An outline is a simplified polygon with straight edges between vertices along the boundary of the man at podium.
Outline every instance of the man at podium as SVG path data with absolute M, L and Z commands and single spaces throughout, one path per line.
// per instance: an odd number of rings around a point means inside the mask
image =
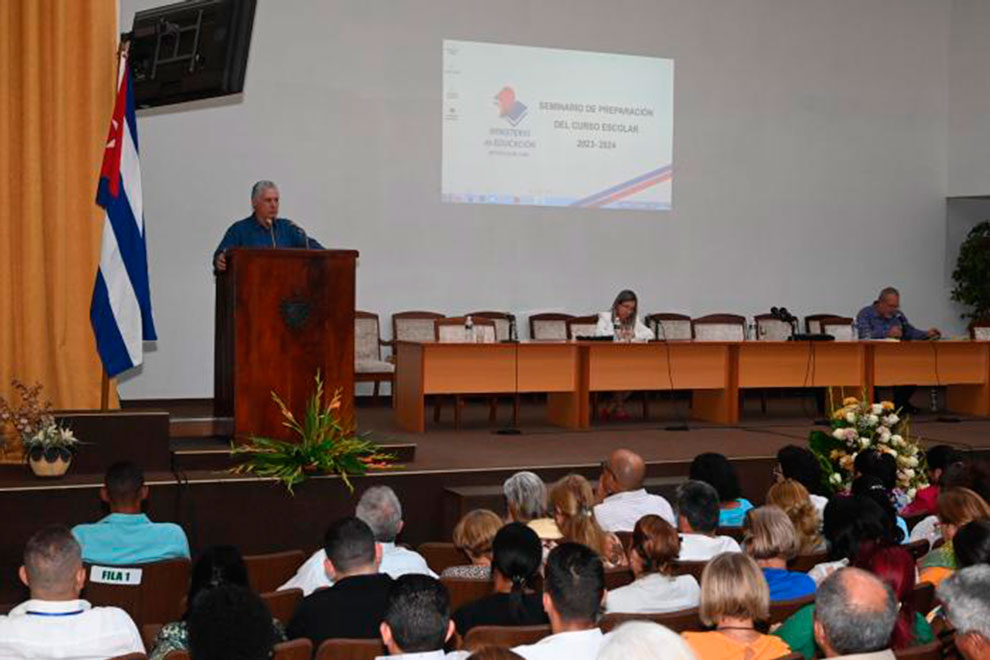
M 233 247 L 245 247 L 300 248 L 323 249 L 322 245 L 315 239 L 308 236 L 302 228 L 289 219 L 278 217 L 279 201 L 279 191 L 275 183 L 266 179 L 253 184 L 251 198 L 253 210 L 252 215 L 233 224 L 229 227 L 214 254 L 213 261 L 215 272 L 222 272 L 226 270 L 226 250 Z

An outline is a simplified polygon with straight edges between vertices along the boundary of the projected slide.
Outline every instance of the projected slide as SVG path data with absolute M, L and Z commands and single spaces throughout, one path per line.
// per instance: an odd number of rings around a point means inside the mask
M 674 60 L 625 55 L 447 40 L 443 42 L 443 109 L 442 198 L 445 202 L 658 210 L 671 209 Z

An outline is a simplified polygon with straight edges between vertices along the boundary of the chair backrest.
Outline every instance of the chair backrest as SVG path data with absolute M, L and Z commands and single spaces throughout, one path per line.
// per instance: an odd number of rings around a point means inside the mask
M 466 565 L 471 563 L 470 558 L 452 543 L 446 542 L 427 542 L 418 546 L 417 551 L 426 561 L 429 567 L 438 574 L 442 573 L 447 567 L 462 565 Z
M 803 597 L 789 600 L 778 601 L 770 603 L 769 612 L 769 623 L 773 624 L 782 622 L 799 610 L 807 605 L 814 603 L 814 593 Z
M 164 656 L 164 660 L 190 660 L 190 654 L 185 650 L 176 649 L 170 651 Z
M 756 328 L 756 339 L 766 341 L 785 341 L 794 334 L 794 329 L 791 323 L 784 321 L 769 314 L 759 314 L 754 317 Z
M 464 639 L 462 648 L 472 652 L 486 646 L 497 646 L 506 648 L 535 643 L 552 633 L 549 625 L 516 626 L 476 626 L 470 629 Z
M 625 551 L 628 554 L 632 547 L 633 541 L 633 532 L 629 531 L 616 531 L 615 534 L 622 544 Z
M 165 622 L 178 620 L 183 612 L 183 602 L 188 590 L 191 567 L 189 559 L 171 559 L 152 563 L 122 566 L 87 565 L 87 581 L 82 597 L 95 606 L 114 606 L 125 610 L 139 627 L 147 623 Z
M 706 561 L 675 561 L 672 566 L 674 575 L 693 575 L 700 584 L 703 571 L 708 562 Z
M 814 334 L 822 334 L 821 322 L 823 319 L 839 317 L 838 315 L 830 313 L 819 313 L 817 314 L 809 315 L 804 317 L 805 328 L 807 333 Z
M 803 654 L 799 652 L 794 652 L 780 657 L 774 660 L 805 660 Z
M 157 637 L 164 625 L 160 623 L 152 623 L 150 624 L 145 624 L 140 627 L 140 632 L 142 640 L 146 649 L 151 650 L 154 648 Z
M 247 570 L 250 585 L 255 592 L 262 593 L 274 591 L 291 578 L 306 559 L 306 555 L 299 549 L 273 553 L 243 556 Z
M 692 320 L 693 333 L 696 340 L 707 341 L 743 341 L 745 337 L 745 317 L 739 315 L 719 313 L 703 316 Z
M 567 329 L 567 338 L 572 340 L 578 337 L 591 336 L 595 335 L 598 322 L 598 314 L 584 316 L 574 317 L 566 321 Z
M 449 317 L 434 320 L 435 341 L 439 343 L 461 343 L 468 342 L 465 326 L 466 317 Z M 472 317 L 475 336 L 474 343 L 495 343 L 496 339 L 496 333 L 495 322 L 490 319 Z M 481 342 L 477 340 L 478 335 L 482 337 Z
M 990 340 L 990 321 L 973 321 L 969 326 L 970 339 L 984 341 Z
M 274 651 L 273 660 L 311 660 L 313 653 L 313 645 L 312 641 L 306 638 L 300 638 L 278 643 L 274 645 Z
M 370 312 L 360 311 L 355 311 L 355 360 L 381 360 L 380 328 L 378 315 Z
M 788 566 L 789 570 L 800 572 L 808 572 L 817 565 L 828 560 L 828 553 L 823 551 L 823 552 L 804 554 L 798 555 L 788 562 Z
M 664 626 L 676 632 L 704 630 L 704 627 L 699 618 L 699 611 L 696 607 L 665 613 L 608 613 L 603 619 L 600 626 L 605 633 L 609 632 L 619 625 L 628 621 L 651 621 Z
M 902 547 L 910 552 L 915 559 L 918 560 L 925 556 L 929 551 L 929 541 L 923 538 L 904 544 Z
M 628 567 L 613 568 L 606 569 L 605 574 L 605 586 L 607 590 L 613 590 L 626 585 L 630 584 L 634 581 L 635 577 Z
M 689 340 L 693 338 L 693 330 L 690 316 L 677 313 L 655 313 L 646 316 L 645 322 L 651 331 L 662 340 Z M 660 330 L 657 329 L 659 325 Z
M 540 313 L 529 316 L 529 322 L 530 338 L 534 340 L 564 340 L 568 339 L 567 328 L 567 321 L 573 318 L 573 315 L 562 313 Z
M 485 319 L 492 320 L 495 325 L 496 340 L 501 341 L 510 339 L 510 331 L 512 315 L 506 312 L 490 311 L 469 312 L 473 319 Z
M 936 606 L 936 593 L 935 586 L 931 583 L 927 582 L 917 583 L 912 593 L 912 600 L 914 605 L 915 611 L 923 615 L 927 615 Z
M 371 660 L 387 654 L 386 648 L 380 639 L 327 639 L 321 643 L 315 654 L 314 660 Z
M 924 645 L 911 647 L 894 651 L 895 657 L 899 660 L 940 660 L 942 656 L 943 645 L 939 639 Z
M 447 588 L 450 595 L 451 607 L 452 612 L 469 603 L 474 602 L 494 592 L 494 580 L 483 580 L 464 578 L 441 577 L 441 581 Z
M 427 311 L 405 311 L 392 314 L 393 341 L 435 342 L 434 319 L 444 318 L 443 314 Z
M 303 600 L 303 591 L 299 588 L 292 588 L 283 590 L 268 592 L 260 594 L 261 599 L 266 605 L 274 618 L 285 624 L 288 624 L 300 602 Z
M 843 317 L 833 316 L 821 320 L 821 329 L 822 333 L 832 335 L 836 341 L 854 341 L 856 338 L 853 329 L 853 319 L 849 317 Z
M 111 658 L 108 660 L 147 660 L 146 654 L 138 652 L 133 652 L 135 653 L 131 653 Z

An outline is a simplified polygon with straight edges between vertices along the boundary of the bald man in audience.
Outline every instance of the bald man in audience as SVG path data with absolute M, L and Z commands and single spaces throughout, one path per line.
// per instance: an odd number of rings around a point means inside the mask
M 843 568 L 830 575 L 819 587 L 816 593 L 814 619 L 814 638 L 827 658 L 851 658 L 857 660 L 895 660 L 895 656 L 890 649 L 890 639 L 898 614 L 898 603 L 890 587 L 871 573 L 857 568 Z
M 646 468 L 642 457 L 630 450 L 625 448 L 613 451 L 607 460 L 601 462 L 602 471 L 598 485 L 598 496 L 601 502 L 593 508 L 595 517 L 602 528 L 608 532 L 632 532 L 638 519 L 651 513 L 659 516 L 676 527 L 676 520 L 671 506 L 665 498 L 648 493 L 643 486 Z

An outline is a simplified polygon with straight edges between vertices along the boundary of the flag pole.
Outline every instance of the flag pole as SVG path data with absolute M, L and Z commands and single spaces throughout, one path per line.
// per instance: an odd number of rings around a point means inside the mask
M 101 370 L 102 374 L 101 387 L 101 399 L 100 410 L 105 413 L 108 409 L 109 403 L 109 396 L 110 380 L 105 368 Z

